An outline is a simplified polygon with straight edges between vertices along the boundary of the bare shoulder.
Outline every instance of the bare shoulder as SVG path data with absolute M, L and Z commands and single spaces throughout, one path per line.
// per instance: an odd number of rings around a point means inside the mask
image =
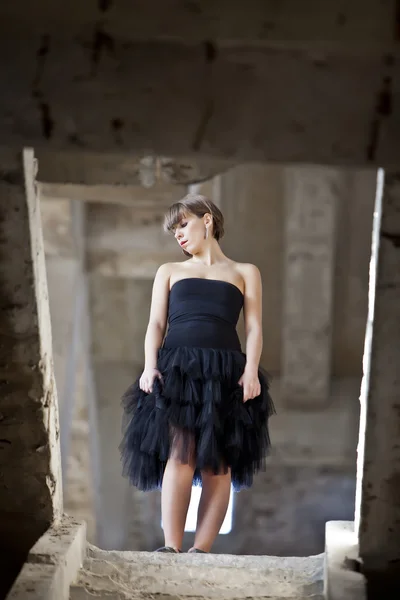
M 173 262 L 165 263 L 159 266 L 157 272 L 163 275 L 169 274 L 170 276 L 175 271 L 180 268 L 182 267 L 182 262 L 186 262 L 187 261 L 184 261 L 180 262 Z
M 181 272 L 183 266 L 187 261 L 181 261 L 179 262 L 171 262 L 160 265 L 157 271 L 156 275 L 156 279 L 159 280 L 169 281 L 175 277 L 177 273 Z
M 156 274 L 156 278 L 159 279 L 164 279 L 164 278 L 169 276 L 172 270 L 172 264 L 174 263 L 164 263 L 158 267 Z
M 235 263 L 235 267 L 237 271 L 242 277 L 245 283 L 249 282 L 261 282 L 261 275 L 259 270 L 257 266 L 251 263 Z
M 244 287 L 244 291 L 245 297 L 261 297 L 262 291 L 262 284 L 260 271 L 256 265 L 249 263 L 236 263 L 235 267 L 236 271 L 240 276 L 243 282 Z
M 154 286 L 160 289 L 160 287 L 168 286 L 173 270 L 173 263 L 164 263 L 158 267 L 154 280 Z

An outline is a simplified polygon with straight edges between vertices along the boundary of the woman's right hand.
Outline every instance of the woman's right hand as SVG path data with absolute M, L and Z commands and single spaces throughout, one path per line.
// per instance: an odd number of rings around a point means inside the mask
M 147 393 L 151 393 L 153 390 L 153 384 L 155 379 L 157 378 L 162 382 L 162 376 L 160 372 L 155 368 L 151 369 L 144 369 L 144 370 L 139 380 L 139 386 L 141 390 Z

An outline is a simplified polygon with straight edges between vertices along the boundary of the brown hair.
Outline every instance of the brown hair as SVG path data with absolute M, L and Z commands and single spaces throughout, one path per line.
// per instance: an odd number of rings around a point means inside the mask
M 190 193 L 181 200 L 171 205 L 166 214 L 164 220 L 164 231 L 171 232 L 178 223 L 189 213 L 201 218 L 207 213 L 211 214 L 213 222 L 212 231 L 213 236 L 218 242 L 224 234 L 224 218 L 218 207 L 209 199 L 202 195 Z M 184 251 L 185 254 L 190 255 Z

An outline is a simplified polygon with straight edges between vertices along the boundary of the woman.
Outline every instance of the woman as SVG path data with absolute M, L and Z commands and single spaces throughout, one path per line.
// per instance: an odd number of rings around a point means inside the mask
M 144 491 L 162 487 L 162 516 L 165 544 L 159 551 L 180 553 L 193 482 L 202 486 L 194 545 L 188 552 L 209 552 L 224 520 L 230 496 L 231 482 L 236 491 L 251 486 L 254 473 L 262 467 L 269 445 L 268 418 L 274 411 L 266 377 L 258 367 L 262 348 L 261 287 L 260 273 L 254 265 L 235 262 L 224 255 L 218 243 L 223 234 L 223 217 L 219 209 L 206 197 L 188 194 L 183 200 L 172 205 L 165 217 L 164 229 L 172 233 L 185 254 L 190 257 L 187 261 L 164 264 L 158 270 L 154 281 L 149 322 L 145 339 L 145 365 L 141 378 L 124 394 L 125 424 L 121 450 L 124 472 L 135 486 Z M 236 329 L 242 307 L 244 311 L 246 338 L 246 354 L 242 353 Z

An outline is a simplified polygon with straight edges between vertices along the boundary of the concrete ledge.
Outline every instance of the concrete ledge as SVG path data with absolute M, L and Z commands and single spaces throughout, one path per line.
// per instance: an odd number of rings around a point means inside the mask
M 331 521 L 326 523 L 324 586 L 324 595 L 327 600 L 366 600 L 366 580 L 359 570 L 360 565 L 358 555 L 358 545 L 354 531 L 354 522 L 344 521 Z
M 75 581 L 86 555 L 86 524 L 64 515 L 58 525 L 50 527 L 31 549 L 28 555 L 27 559 L 6 600 L 68 600 L 71 583 Z
M 304 557 L 276 557 L 268 556 L 205 554 L 167 554 L 152 552 L 107 551 L 101 550 L 93 546 L 88 546 L 87 557 L 76 582 L 70 587 L 70 600 L 93 600 L 97 598 L 113 600 L 150 600 L 156 598 L 160 600 L 233 600 L 248 598 L 256 600 L 323 600 L 323 555 Z

